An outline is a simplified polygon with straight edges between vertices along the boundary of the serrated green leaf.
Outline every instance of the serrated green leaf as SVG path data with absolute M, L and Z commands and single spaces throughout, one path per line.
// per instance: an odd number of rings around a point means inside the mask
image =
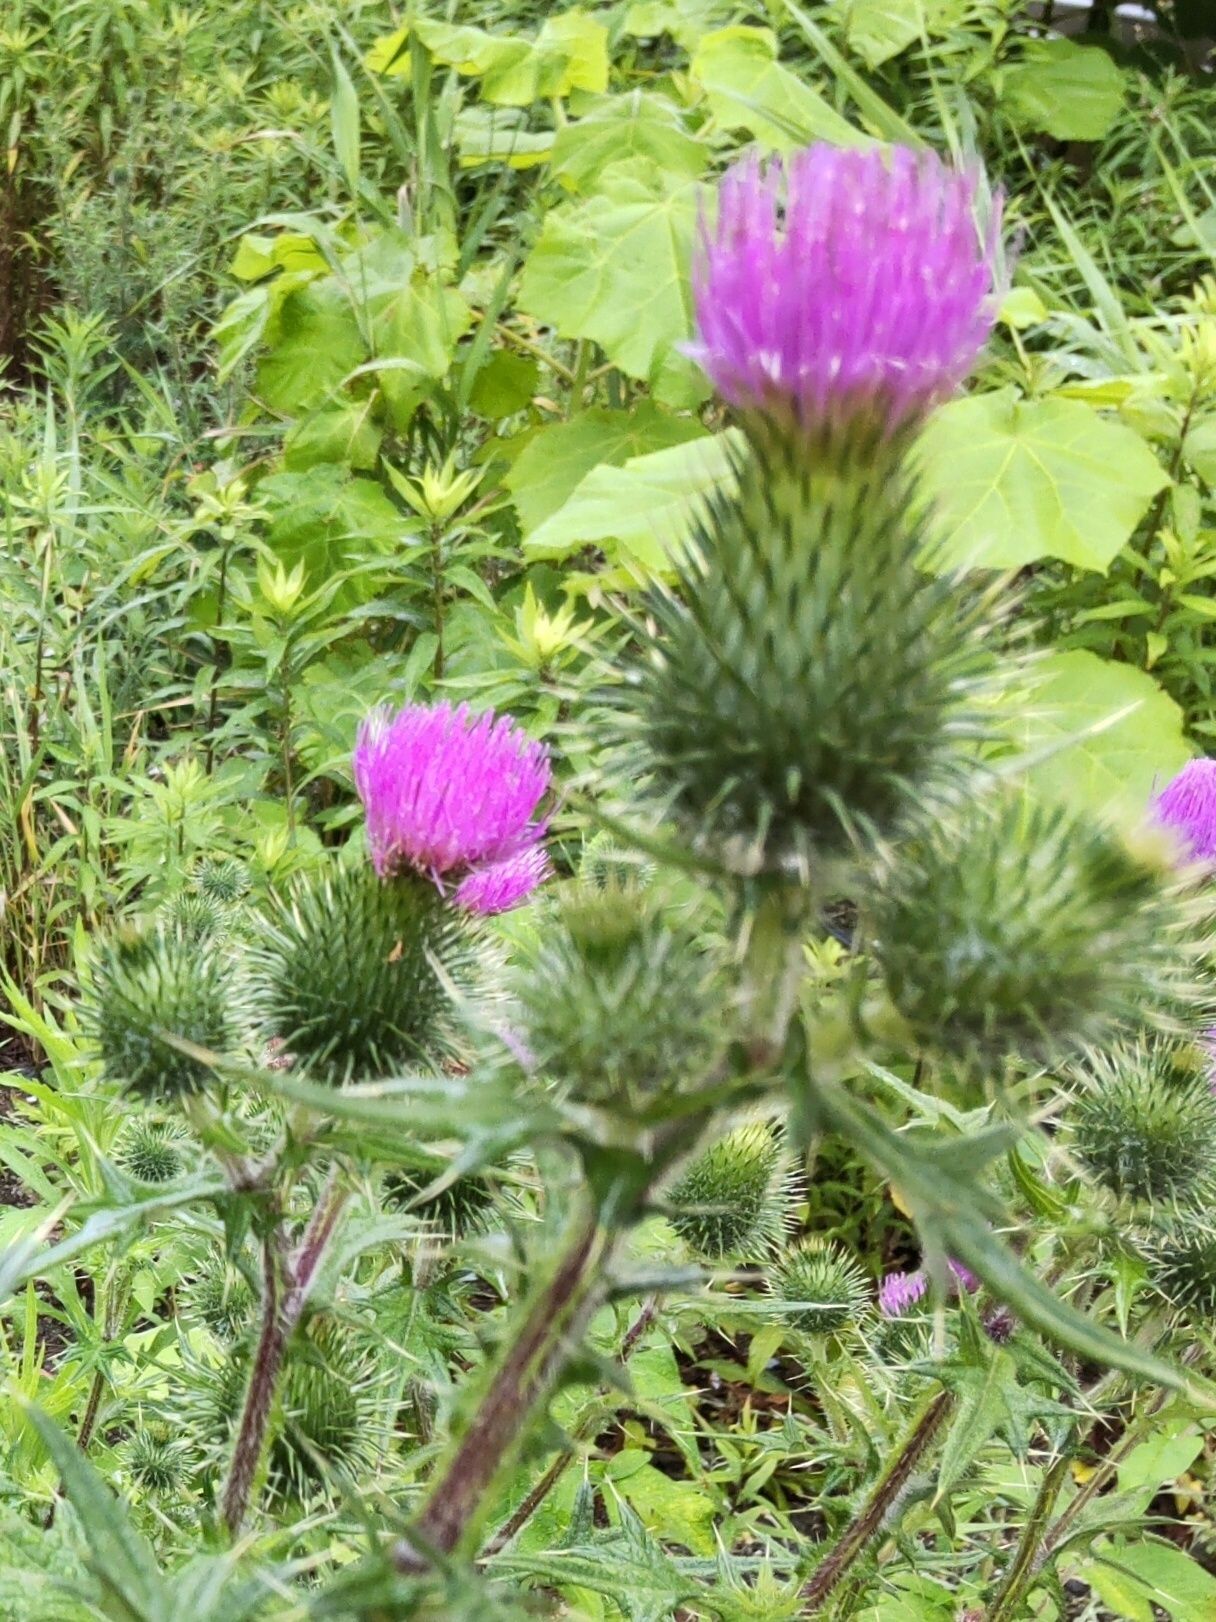
M 933 565 L 939 568 L 1018 568 L 1048 556 L 1104 573 L 1144 514 L 1152 497 L 1169 482 L 1168 475 L 1138 435 L 1123 425 L 1106 421 L 1081 401 L 1053 399 L 1020 400 L 1012 387 L 951 402 L 934 415 L 922 437 L 917 454 L 924 484 L 935 510 Z
M 694 180 L 703 173 L 710 157 L 710 147 L 687 132 L 678 108 L 665 97 L 637 90 L 603 99 L 578 120 L 566 123 L 553 140 L 551 165 L 553 175 L 575 191 L 586 193 L 610 165 L 636 160 L 650 162 L 681 180 Z
M 637 159 L 605 169 L 591 197 L 548 211 L 540 236 L 525 264 L 518 300 L 520 307 L 567 338 L 594 340 L 617 366 L 634 378 L 648 379 L 659 360 L 690 333 L 692 321 L 689 263 L 697 213 L 696 188 L 650 163 Z

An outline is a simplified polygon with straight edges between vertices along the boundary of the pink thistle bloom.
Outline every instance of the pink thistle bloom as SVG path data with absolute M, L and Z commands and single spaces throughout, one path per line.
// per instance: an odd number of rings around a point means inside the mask
M 902 1316 L 926 1295 L 929 1288 L 929 1277 L 922 1268 L 912 1272 L 897 1272 L 887 1275 L 880 1285 L 877 1304 L 881 1315 L 888 1318 Z M 957 1294 L 961 1291 L 974 1292 L 980 1287 L 980 1280 L 962 1264 L 949 1258 L 947 1264 L 951 1279 L 951 1294 Z
M 473 868 L 458 886 L 453 899 L 458 907 L 483 915 L 495 914 L 515 907 L 543 882 L 551 869 L 547 854 L 541 846 L 533 845 L 500 861 Z
M 692 273 L 698 337 L 688 348 L 724 398 L 738 409 L 765 412 L 793 408 L 801 427 L 810 431 L 862 414 L 887 433 L 915 423 L 962 385 L 993 327 L 1000 202 L 996 199 L 986 237 L 975 223 L 981 173 L 953 169 L 934 154 L 908 148 L 843 150 L 818 142 L 785 160 L 744 159 L 721 180 L 716 227 L 702 226 L 700 254 Z
M 928 1278 L 922 1270 L 911 1272 L 895 1272 L 887 1275 L 879 1286 L 877 1305 L 882 1317 L 891 1318 L 902 1316 L 926 1294 L 928 1287 Z
M 1201 758 L 1188 762 L 1155 800 L 1152 809 L 1157 822 L 1175 832 L 1189 857 L 1205 861 L 1216 858 L 1216 760 Z
M 438 883 L 448 875 L 458 880 L 457 901 L 471 911 L 494 912 L 519 903 L 547 873 L 547 862 L 538 847 L 546 826 L 533 818 L 551 782 L 546 748 L 528 738 L 512 719 L 443 704 L 406 706 L 396 713 L 376 712 L 361 725 L 354 754 L 354 777 L 366 811 L 367 832 L 374 868 L 382 878 L 410 869 Z

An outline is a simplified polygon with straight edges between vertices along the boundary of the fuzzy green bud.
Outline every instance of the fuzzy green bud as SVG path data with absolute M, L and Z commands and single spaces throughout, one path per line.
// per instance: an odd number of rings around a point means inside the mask
M 1038 1063 L 1085 1044 L 1099 1045 L 1127 1027 L 1170 1024 L 1179 1000 L 1190 993 L 1190 974 L 1186 956 L 1187 914 L 1164 887 L 1160 868 L 1139 856 L 1112 831 L 1088 824 L 1060 809 L 1032 805 L 1012 797 L 973 803 L 897 849 L 873 909 L 873 951 L 892 1000 L 919 1043 L 963 1060 L 991 1061 L 1015 1053 Z
M 101 945 L 93 969 L 93 989 L 89 1014 L 105 1072 L 111 1082 L 145 1095 L 172 1096 L 206 1087 L 213 1075 L 208 1065 L 182 1051 L 166 1038 L 177 1038 L 220 1053 L 230 1051 L 239 1037 L 227 964 L 211 945 L 168 931 L 152 931 L 144 934 L 115 936 Z
M 837 1243 L 812 1236 L 793 1248 L 774 1269 L 770 1282 L 771 1291 L 791 1308 L 781 1320 L 800 1332 L 815 1335 L 836 1333 L 859 1321 L 867 1309 L 869 1286 L 864 1270 Z
M 1156 1040 L 1091 1054 L 1082 1072 L 1085 1089 L 1070 1112 L 1074 1151 L 1089 1171 L 1115 1195 L 1127 1201 L 1179 1206 L 1207 1206 L 1216 1188 L 1216 1102 L 1206 1074 L 1198 1064 L 1193 1051 Z
M 1216 1319 L 1216 1232 L 1204 1215 L 1191 1214 L 1178 1217 L 1158 1226 L 1144 1244 L 1150 1265 L 1150 1276 L 1155 1286 L 1173 1307 L 1205 1319 Z
M 694 1254 L 707 1261 L 749 1260 L 774 1252 L 784 1239 L 790 1220 L 793 1191 L 789 1160 L 778 1127 L 764 1120 L 745 1123 L 711 1144 L 690 1162 L 667 1191 L 663 1203 L 669 1223 Z
M 801 453 L 800 443 L 778 436 L 735 458 L 736 488 L 709 500 L 677 565 L 677 584 L 650 604 L 656 632 L 638 627 L 645 651 L 630 683 L 617 690 L 626 730 L 692 838 L 743 873 L 800 866 L 891 835 L 942 780 L 958 775 L 961 742 L 980 730 L 966 695 L 985 669 L 978 608 L 953 583 L 925 573 L 916 563 L 924 544 L 910 484 L 890 462 L 858 457 L 841 472 Z
M 166 1496 L 182 1489 L 189 1481 L 191 1465 L 189 1442 L 185 1439 L 174 1435 L 167 1424 L 158 1422 L 138 1428 L 126 1443 L 124 1449 L 127 1468 L 133 1481 L 146 1492 L 156 1496 Z
M 442 1052 L 447 998 L 435 964 L 458 967 L 463 955 L 462 919 L 430 883 L 409 873 L 381 881 L 369 867 L 347 868 L 300 886 L 273 911 L 252 951 L 251 971 L 257 1003 L 264 1011 L 271 1034 L 306 1072 L 330 1082 L 381 1077 L 408 1066 L 431 1061 Z
M 184 1317 L 198 1319 L 220 1341 L 226 1344 L 236 1341 L 251 1322 L 257 1305 L 257 1296 L 243 1272 L 224 1257 L 216 1256 L 213 1264 L 191 1281 L 182 1292 L 181 1304 Z

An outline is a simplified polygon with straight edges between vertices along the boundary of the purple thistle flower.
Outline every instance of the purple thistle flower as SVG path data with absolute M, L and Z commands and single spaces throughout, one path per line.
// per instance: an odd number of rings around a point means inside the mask
M 361 725 L 353 759 L 356 786 L 366 809 L 367 835 L 376 872 L 384 878 L 408 868 L 439 883 L 448 874 L 460 879 L 455 899 L 469 910 L 485 913 L 504 910 L 524 899 L 546 875 L 547 861 L 538 847 L 546 826 L 532 819 L 551 782 L 546 748 L 528 738 L 512 719 L 445 705 L 407 705 L 395 714 L 376 712 Z
M 903 1315 L 924 1296 L 928 1288 L 928 1280 L 925 1273 L 919 1269 L 913 1272 L 893 1272 L 884 1278 L 879 1288 L 877 1302 L 880 1314 L 887 1318 L 895 1318 Z
M 1188 762 L 1153 802 L 1153 813 L 1157 822 L 1177 833 L 1188 857 L 1205 861 L 1216 858 L 1216 760 L 1200 758 Z
M 924 1297 L 929 1287 L 929 1277 L 922 1268 L 912 1272 L 897 1272 L 887 1275 L 880 1285 L 877 1304 L 881 1315 L 888 1318 L 901 1316 Z M 949 1258 L 947 1264 L 951 1279 L 951 1294 L 957 1294 L 961 1291 L 974 1292 L 980 1288 L 980 1280 L 962 1264 Z
M 482 915 L 496 914 L 515 907 L 537 888 L 549 874 L 550 866 L 547 854 L 541 846 L 533 845 L 500 861 L 473 868 L 463 880 L 455 892 L 454 901 L 457 906 Z
M 987 237 L 981 237 L 974 213 L 981 186 L 979 170 L 955 171 L 934 154 L 908 148 L 843 150 L 818 142 L 785 161 L 746 159 L 727 173 L 720 186 L 716 227 L 702 226 L 701 253 L 692 273 L 698 335 L 688 349 L 726 400 L 741 410 L 778 411 L 792 406 L 802 428 L 810 430 L 863 414 L 888 433 L 915 422 L 961 386 L 992 330 L 1000 204 L 996 198 Z

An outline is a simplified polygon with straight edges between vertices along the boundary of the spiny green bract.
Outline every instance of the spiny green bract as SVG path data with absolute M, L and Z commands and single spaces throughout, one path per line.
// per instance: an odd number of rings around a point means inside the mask
M 527 1041 L 541 1069 L 569 1085 L 574 1096 L 585 1102 L 640 1108 L 659 1097 L 695 1083 L 703 1076 L 722 1040 L 723 1000 L 708 955 L 688 929 L 671 917 L 651 894 L 611 884 L 600 890 L 572 884 L 558 902 L 557 917 L 544 931 L 537 951 L 518 976 L 516 990 L 526 1021 Z
M 775 440 L 771 447 L 736 457 L 737 491 L 710 499 L 678 564 L 676 588 L 658 593 L 650 606 L 657 631 L 637 627 L 647 645 L 629 683 L 612 691 L 625 728 L 694 840 L 743 872 L 770 870 L 845 851 L 895 831 L 910 808 L 960 766 L 960 742 L 980 729 L 966 695 L 985 669 L 976 602 L 916 566 L 925 538 L 913 518 L 913 488 L 895 467 L 856 462 L 843 477 Z
M 273 1499 L 302 1499 L 331 1485 L 334 1475 L 357 1477 L 375 1467 L 377 1452 L 373 1392 L 375 1369 L 371 1353 L 353 1329 L 331 1317 L 314 1317 L 290 1343 L 277 1410 L 277 1425 L 267 1452 L 266 1490 Z M 204 1406 L 209 1412 L 209 1423 L 225 1431 L 237 1422 L 244 1398 L 252 1349 L 251 1337 L 244 1338 L 212 1375 Z
M 1070 1112 L 1075 1153 L 1092 1174 L 1116 1195 L 1129 1201 L 1209 1207 L 1216 1185 L 1216 1102 L 1206 1074 L 1189 1051 L 1156 1039 L 1089 1055 L 1082 1073 L 1085 1089 Z
M 859 1320 L 866 1311 L 869 1295 L 869 1283 L 861 1267 L 836 1243 L 811 1236 L 790 1250 L 773 1271 L 770 1281 L 772 1292 L 792 1307 L 780 1320 L 803 1333 L 822 1335 L 839 1331 Z
M 164 1040 L 169 1035 L 221 1053 L 231 1050 L 238 1038 L 238 1025 L 227 965 L 209 943 L 189 940 L 170 931 L 156 930 L 139 935 L 118 935 L 102 943 L 94 963 L 90 1018 L 106 1075 L 111 1082 L 146 1095 L 169 1096 L 206 1087 L 212 1076 L 211 1068 Z
M 445 1188 L 415 1204 L 416 1197 L 448 1169 L 451 1161 L 439 1154 L 421 1156 L 412 1166 L 396 1168 L 386 1174 L 384 1181 L 385 1204 L 408 1212 L 448 1237 L 459 1238 L 484 1227 L 494 1208 L 494 1190 L 484 1174 L 477 1172 L 463 1173 Z
M 777 1126 L 761 1119 L 740 1125 L 698 1154 L 669 1188 L 663 1200 L 668 1222 L 696 1255 L 710 1261 L 754 1258 L 775 1250 L 783 1239 L 790 1219 L 791 1196 L 789 1160 Z
M 190 1138 L 182 1125 L 176 1121 L 149 1114 L 133 1116 L 121 1129 L 114 1144 L 113 1155 L 115 1163 L 137 1180 L 151 1184 L 169 1183 L 186 1169 Z
M 1012 797 L 977 801 L 896 850 L 873 910 L 873 950 L 893 1002 L 919 1043 L 962 1059 L 992 1060 L 1014 1053 L 1038 1063 L 1085 1044 L 1099 1045 L 1125 1028 L 1171 1023 L 1178 1001 L 1191 991 L 1184 942 L 1190 921 L 1184 907 L 1164 888 L 1160 869 L 1135 854 L 1113 831 L 1086 824 L 1060 809 L 1029 805 Z
M 1152 1282 L 1172 1306 L 1207 1319 L 1216 1318 L 1216 1232 L 1206 1215 L 1190 1214 L 1176 1217 L 1157 1226 L 1141 1243 L 1148 1258 Z
M 458 968 L 464 957 L 463 920 L 428 882 L 409 874 L 381 881 L 368 866 L 331 873 L 302 885 L 275 908 L 250 952 L 253 993 L 269 1029 L 302 1069 L 329 1082 L 375 1078 L 438 1056 L 444 1051 L 443 1029 L 448 1000 L 434 963 Z

